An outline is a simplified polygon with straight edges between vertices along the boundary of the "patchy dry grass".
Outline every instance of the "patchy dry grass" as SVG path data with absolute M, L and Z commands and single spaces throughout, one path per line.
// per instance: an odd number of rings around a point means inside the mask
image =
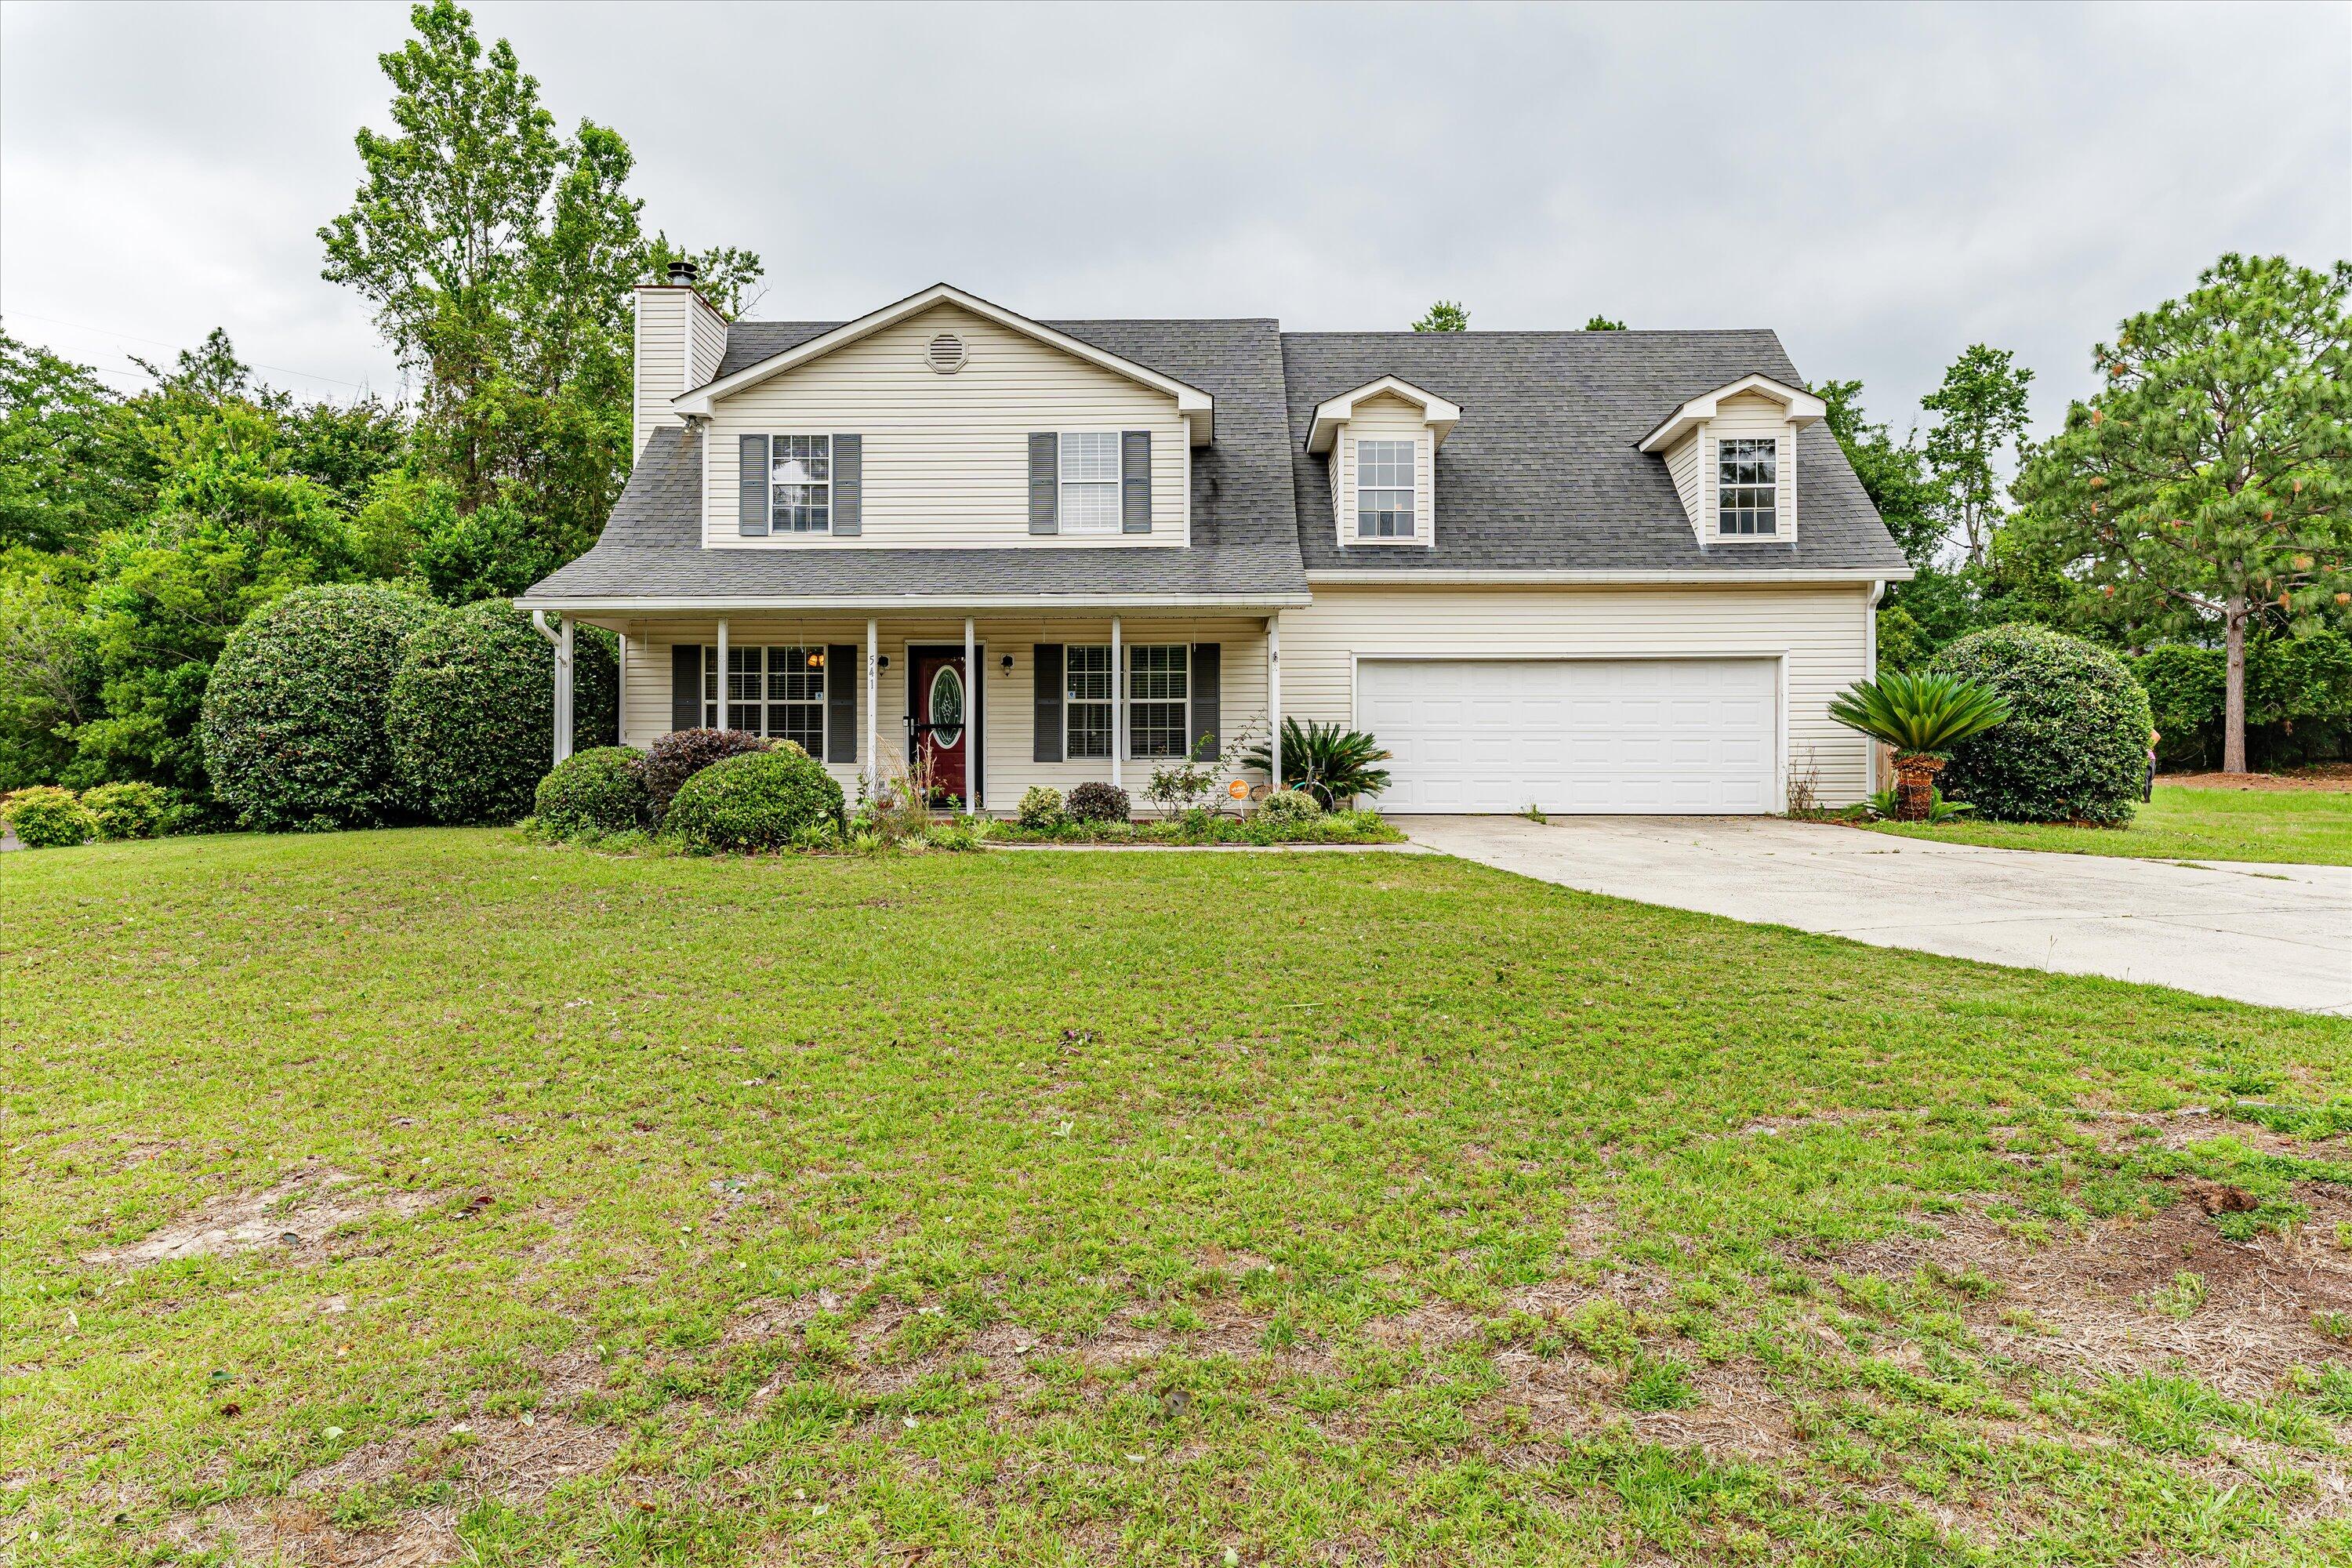
M 539 850 L 488 833 L 132 845 L 7 858 L 0 877 L 0 1555 L 20 1563 L 2318 1563 L 2345 1561 L 2352 1394 L 2352 1026 L 2087 979 L 1992 969 L 1582 896 L 1431 857 L 1046 856 L 770 863 L 613 859 Z

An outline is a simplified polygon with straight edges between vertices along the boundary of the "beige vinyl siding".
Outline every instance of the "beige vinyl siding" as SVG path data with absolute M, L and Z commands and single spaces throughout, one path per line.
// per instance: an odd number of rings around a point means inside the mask
M 714 378 L 724 355 L 728 333 L 727 320 L 696 292 L 688 293 L 690 308 L 688 313 L 688 354 L 679 389 L 682 393 L 706 384 Z
M 1433 501 L 1433 442 L 1422 410 L 1406 400 L 1387 393 L 1357 405 L 1349 420 L 1342 427 L 1333 448 L 1334 498 L 1339 542 L 1344 547 L 1428 546 L 1433 542 L 1435 523 Z M 1357 535 L 1357 443 L 1360 440 L 1412 440 L 1414 444 L 1414 536 L 1409 540 L 1367 540 Z
M 1302 720 L 1354 722 L 1353 659 L 1360 656 L 1508 658 L 1517 657 L 1786 656 L 1787 765 L 1796 774 L 1817 769 L 1822 798 L 1830 805 L 1850 804 L 1870 790 L 1867 743 L 1828 718 L 1827 704 L 1837 692 L 1864 674 L 1868 585 L 1609 587 L 1531 590 L 1350 588 L 1318 584 L 1312 605 L 1282 612 L 1285 712 Z
M 1111 622 L 1105 618 L 980 620 L 974 628 L 982 648 L 986 757 L 985 804 L 992 812 L 1010 811 L 1026 788 L 1040 784 L 1064 790 L 1089 779 L 1109 780 L 1111 769 L 1108 758 L 1039 763 L 1033 761 L 1034 644 L 1108 644 Z M 1266 734 L 1265 638 L 1259 618 L 1210 620 L 1128 617 L 1122 621 L 1122 645 L 1221 643 L 1222 739 L 1229 745 L 1248 724 L 1253 741 Z M 624 742 L 644 748 L 670 730 L 672 646 L 677 643 L 716 644 L 715 619 L 638 622 L 630 638 Z M 884 620 L 880 629 L 880 652 L 892 661 L 881 673 L 879 727 L 885 763 L 905 757 L 908 644 L 961 645 L 964 625 L 956 620 Z M 866 624 L 861 619 L 729 617 L 730 647 L 855 644 L 863 657 Z M 1123 784 L 1140 805 L 1154 760 L 1129 758 L 1123 764 Z M 862 763 L 826 764 L 853 802 L 856 796 Z M 859 691 L 858 745 L 865 747 L 866 693 Z M 1015 662 L 1008 674 L 1000 661 L 1007 651 Z
M 705 541 L 719 548 L 1171 547 L 1188 542 L 1186 482 L 1189 433 L 1172 397 L 953 306 L 942 304 L 716 403 L 706 448 Z M 1028 531 L 1028 436 L 1036 431 L 1119 431 L 1147 429 L 1152 437 L 1152 532 L 1146 534 L 1032 536 Z M 741 434 L 836 434 L 862 436 L 863 534 L 838 542 L 822 535 L 747 540 L 738 533 L 737 480 Z M 924 363 L 925 345 L 944 331 L 962 339 L 970 362 L 954 375 L 940 375 Z
M 1665 455 L 1668 471 L 1695 532 L 1703 545 L 1706 541 L 1706 531 L 1701 521 L 1707 515 L 1701 504 L 1700 451 L 1704 444 L 1702 426 L 1685 438 Z
M 1752 536 L 1723 536 L 1717 531 L 1716 500 L 1719 466 L 1716 459 L 1717 443 L 1727 439 L 1770 437 L 1778 440 L 1776 476 L 1777 532 L 1769 538 L 1784 543 L 1796 538 L 1795 433 L 1781 405 L 1759 394 L 1748 393 L 1723 401 L 1715 418 L 1703 426 L 1699 432 L 1706 460 L 1700 465 L 1701 507 L 1697 514 L 1702 533 L 1709 542 L 1748 542 Z
M 688 364 L 689 290 L 665 287 L 640 289 L 635 293 L 634 410 L 634 452 L 642 451 L 653 429 L 681 423 L 677 417 L 667 412 L 667 404 L 683 390 Z

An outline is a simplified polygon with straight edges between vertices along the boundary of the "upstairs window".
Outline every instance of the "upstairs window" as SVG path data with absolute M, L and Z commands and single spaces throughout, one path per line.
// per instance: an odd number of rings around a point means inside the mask
M 773 438 L 772 463 L 772 527 L 774 533 L 823 533 L 830 531 L 831 495 L 831 437 L 827 436 L 779 436 Z
M 1718 442 L 1718 533 L 1727 536 L 1774 535 L 1777 531 L 1777 438 L 1737 438 Z
M 1368 539 L 1409 539 L 1414 536 L 1413 503 L 1414 494 L 1415 442 L 1408 440 L 1363 440 L 1357 443 L 1357 535 Z
M 1059 532 L 1067 535 L 1117 534 L 1121 531 L 1120 480 L 1121 477 L 1120 437 L 1118 432 L 1068 432 L 1059 435 Z

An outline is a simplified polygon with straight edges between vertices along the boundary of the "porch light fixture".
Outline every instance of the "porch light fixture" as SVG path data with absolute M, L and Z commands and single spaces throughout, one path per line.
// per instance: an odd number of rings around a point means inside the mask
M 1003 673 L 1009 676 L 1013 669 L 1014 661 L 1013 657 L 1009 652 L 1003 655 L 1000 661 Z

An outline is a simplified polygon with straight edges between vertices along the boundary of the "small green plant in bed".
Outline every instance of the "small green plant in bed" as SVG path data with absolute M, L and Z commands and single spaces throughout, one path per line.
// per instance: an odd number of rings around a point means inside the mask
M 1171 847 L 1381 844 L 1403 842 L 1404 836 L 1375 811 L 1341 812 L 1298 816 L 1261 812 L 1243 818 L 1196 809 L 1167 821 L 1065 821 L 1048 827 L 1029 827 L 1015 820 L 990 823 L 985 838 L 994 844 L 1133 845 Z

